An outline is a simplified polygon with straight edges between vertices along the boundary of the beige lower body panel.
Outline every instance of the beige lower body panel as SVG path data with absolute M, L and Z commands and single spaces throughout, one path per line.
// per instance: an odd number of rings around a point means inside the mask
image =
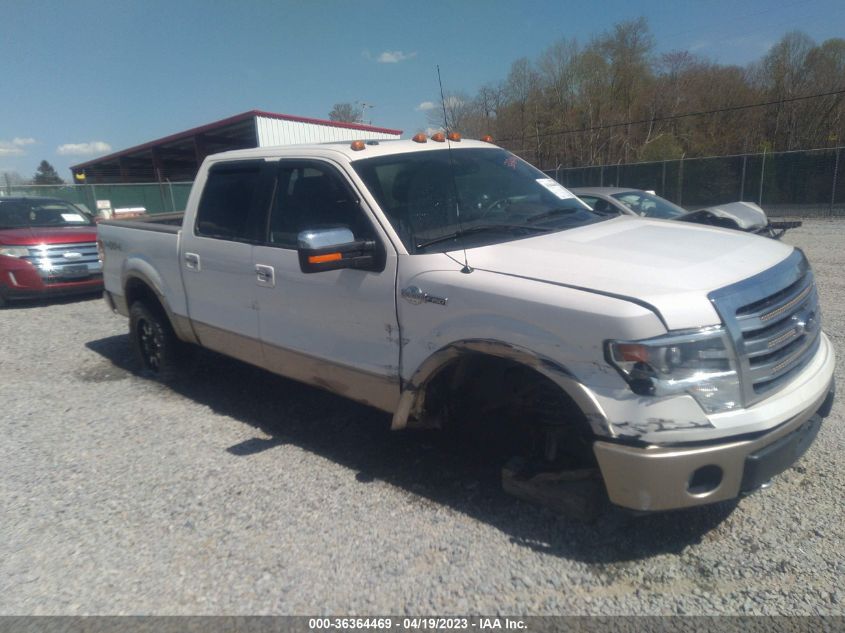
M 399 377 L 378 375 L 334 363 L 305 354 L 262 343 L 258 340 L 229 332 L 215 327 L 193 321 L 193 325 L 202 346 L 262 368 L 285 377 L 315 386 L 362 403 L 389 412 L 394 412 L 399 398 Z
M 758 451 L 799 428 L 816 412 L 827 396 L 827 391 L 803 412 L 762 436 L 753 439 L 713 445 L 689 447 L 637 447 L 602 441 L 595 442 L 594 449 L 610 500 L 617 505 L 634 510 L 653 511 L 676 509 L 712 503 L 734 498 L 739 495 L 747 456 Z M 710 465 L 718 466 L 722 472 L 721 482 L 714 489 L 702 494 L 694 494 L 688 491 L 689 478 L 697 469 Z

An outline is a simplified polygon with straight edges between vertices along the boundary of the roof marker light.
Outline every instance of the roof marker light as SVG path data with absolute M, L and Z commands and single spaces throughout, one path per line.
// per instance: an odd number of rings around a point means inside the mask
M 431 140 L 435 141 L 436 142 L 445 142 L 446 138 L 445 134 L 442 132 L 437 132 L 431 136 Z
M 418 133 L 412 137 L 412 141 L 419 143 L 425 143 L 427 142 L 427 138 L 424 133 Z
M 350 148 L 354 151 L 359 151 L 364 150 L 366 146 L 363 140 L 356 140 L 351 143 Z
M 480 140 L 484 142 L 491 143 L 493 143 L 493 137 L 490 135 L 483 135 Z
M 461 141 L 461 137 L 460 133 L 456 132 L 450 132 L 448 135 L 448 139 L 451 141 L 455 142 L 459 142 Z

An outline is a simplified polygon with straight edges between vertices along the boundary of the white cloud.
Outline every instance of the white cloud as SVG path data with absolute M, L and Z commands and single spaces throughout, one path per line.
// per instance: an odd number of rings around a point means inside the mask
M 78 143 L 64 144 L 57 147 L 56 153 L 60 155 L 89 155 L 106 153 L 111 151 L 112 147 L 108 143 L 101 141 L 93 141 L 85 143 Z
M 19 155 L 24 154 L 24 150 L 9 143 L 0 140 L 0 156 L 4 156 Z
M 416 106 L 415 110 L 420 111 L 427 111 L 432 110 L 438 107 L 436 103 L 429 101 L 425 101 Z
M 36 143 L 36 140 L 30 137 L 23 138 L 21 137 L 15 137 L 10 141 L 0 140 L 0 156 L 22 155 L 25 154 L 25 146 Z
M 416 57 L 417 53 L 415 52 L 405 53 L 402 51 L 383 51 L 376 59 L 377 62 L 382 63 L 398 63 Z

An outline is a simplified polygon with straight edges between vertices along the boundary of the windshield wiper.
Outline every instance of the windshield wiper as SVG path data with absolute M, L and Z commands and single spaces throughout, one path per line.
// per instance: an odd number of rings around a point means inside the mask
M 476 233 L 496 231 L 505 232 L 525 231 L 526 230 L 533 232 L 549 232 L 551 229 L 544 227 L 520 225 L 518 224 L 490 224 L 488 225 L 479 225 L 465 228 L 461 230 L 422 242 L 416 245 L 417 249 L 425 248 L 434 244 L 458 238 Z
M 587 210 L 577 207 L 573 208 L 565 207 L 561 207 L 530 216 L 526 220 L 527 223 L 532 223 L 536 222 L 559 215 L 571 214 L 578 211 Z

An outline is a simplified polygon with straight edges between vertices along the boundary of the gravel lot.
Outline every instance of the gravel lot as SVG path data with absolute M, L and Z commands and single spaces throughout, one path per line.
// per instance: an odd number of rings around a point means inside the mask
M 110 313 L 99 299 L 24 304 L 0 311 L 0 426 L 0 614 L 400 614 L 499 613 L 522 614 L 845 614 L 845 488 L 843 360 L 845 356 L 845 222 L 811 221 L 785 238 L 805 249 L 815 267 L 824 309 L 825 327 L 838 352 L 839 400 L 809 454 L 770 487 L 735 504 L 637 519 L 613 510 L 591 527 L 506 496 L 475 455 L 444 451 L 431 435 L 389 433 L 387 415 L 215 355 L 201 353 L 194 374 L 169 388 L 139 376 L 129 348 L 126 320 Z

